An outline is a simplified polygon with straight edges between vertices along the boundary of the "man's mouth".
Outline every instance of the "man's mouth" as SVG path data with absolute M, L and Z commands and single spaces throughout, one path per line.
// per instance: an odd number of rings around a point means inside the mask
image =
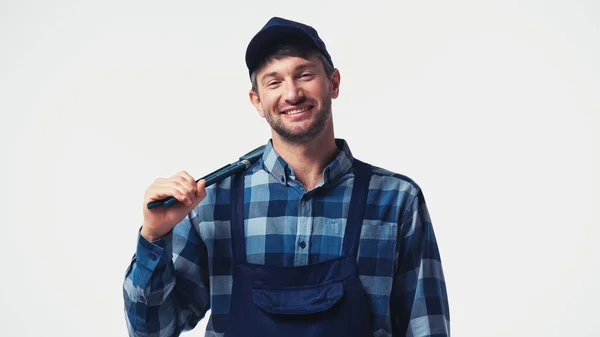
M 290 115 L 290 116 L 293 115 L 299 114 L 308 110 L 312 108 L 312 106 L 303 106 L 305 107 L 301 107 L 294 109 L 287 110 L 282 112 L 283 114 Z

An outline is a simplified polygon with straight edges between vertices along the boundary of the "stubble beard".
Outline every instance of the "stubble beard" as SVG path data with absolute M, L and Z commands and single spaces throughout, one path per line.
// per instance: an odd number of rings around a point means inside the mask
M 314 114 L 314 118 L 311 124 L 306 128 L 299 130 L 294 130 L 285 126 L 283 122 L 283 116 L 274 117 L 270 111 L 265 111 L 265 118 L 273 130 L 282 138 L 290 142 L 299 143 L 307 142 L 321 134 L 324 130 L 331 117 L 331 112 L 332 100 L 329 94 L 328 96 L 322 97 L 322 108 Z

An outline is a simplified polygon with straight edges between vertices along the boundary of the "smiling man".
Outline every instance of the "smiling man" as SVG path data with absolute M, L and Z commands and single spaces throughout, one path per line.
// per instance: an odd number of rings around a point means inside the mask
M 129 336 L 179 336 L 182 331 L 190 330 L 211 310 L 206 336 L 450 336 L 449 315 L 445 283 L 436 240 L 422 191 L 416 183 L 407 177 L 354 159 L 346 140 L 335 138 L 331 106 L 340 93 L 340 73 L 315 29 L 304 24 L 276 17 L 271 19 L 248 44 L 246 57 L 252 88 L 249 94 L 251 102 L 273 130 L 261 159 L 246 171 L 207 188 L 184 171 L 166 179 L 159 178 L 145 191 L 144 204 L 170 196 L 176 197 L 181 202 L 170 208 L 144 209 L 144 218 L 135 255 L 127 272 L 123 288 Z

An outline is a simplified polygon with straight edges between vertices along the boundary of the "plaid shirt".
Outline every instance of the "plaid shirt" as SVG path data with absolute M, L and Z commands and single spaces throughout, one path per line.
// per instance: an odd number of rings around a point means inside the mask
M 447 293 L 438 248 L 422 191 L 412 179 L 374 166 L 370 182 L 357 259 L 359 277 L 369 297 L 374 336 L 442 337 L 450 335 Z M 136 253 L 126 273 L 124 292 L 126 321 L 130 336 L 178 336 L 182 331 L 191 330 L 211 310 L 206 336 L 223 336 L 224 327 L 218 326 L 216 317 L 226 317 L 230 308 L 233 264 L 230 225 L 230 177 L 207 188 L 207 197 L 164 238 L 150 243 L 139 235 Z M 308 192 L 296 178 L 293 169 L 277 154 L 269 141 L 262 158 L 245 173 L 245 226 L 247 257 L 249 263 L 279 266 L 299 266 L 321 262 L 340 256 L 354 177 L 351 168 L 354 160 L 346 141 L 337 139 L 339 154 L 323 172 L 323 181 Z

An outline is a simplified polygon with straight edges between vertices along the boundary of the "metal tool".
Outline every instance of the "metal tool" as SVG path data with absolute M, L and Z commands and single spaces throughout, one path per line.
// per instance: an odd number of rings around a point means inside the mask
M 251 167 L 262 155 L 266 146 L 267 145 L 262 145 L 239 158 L 239 160 L 233 163 L 226 165 L 219 169 L 195 181 L 198 182 L 203 179 L 206 181 L 205 188 L 213 184 L 221 181 L 228 177 L 244 171 Z M 166 208 L 173 206 L 179 202 L 175 197 L 171 196 L 160 200 L 149 202 L 146 206 L 150 209 L 162 206 Z

